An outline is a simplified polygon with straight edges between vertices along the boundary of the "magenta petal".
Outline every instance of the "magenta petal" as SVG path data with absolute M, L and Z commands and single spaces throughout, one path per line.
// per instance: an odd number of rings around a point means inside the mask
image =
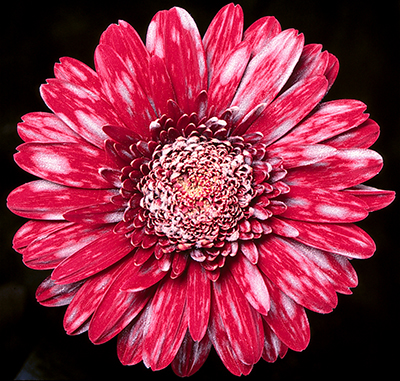
M 237 284 L 251 306 L 258 312 L 263 315 L 267 315 L 270 308 L 270 297 L 263 278 L 257 266 L 253 264 L 243 255 L 238 254 L 235 258 L 235 263 L 229 268 Z
M 96 94 L 85 88 L 62 80 L 54 79 L 49 79 L 47 84 L 40 86 L 41 94 L 48 107 L 65 123 L 73 130 L 89 142 L 100 148 L 103 146 L 103 142 L 107 138 L 101 127 L 105 125 L 120 125 L 121 122 L 110 105 Z
M 248 42 L 252 48 L 252 54 L 257 55 L 269 42 L 273 38 L 278 35 L 281 31 L 281 27 L 279 23 L 275 17 L 270 16 L 266 16 L 259 19 L 249 26 L 246 30 L 244 34 L 244 40 Z
M 210 339 L 207 334 L 201 341 L 194 341 L 190 336 L 189 331 L 187 331 L 180 348 L 176 356 L 171 364 L 174 373 L 181 377 L 186 377 L 190 376 L 196 372 L 203 364 L 207 358 L 212 346 Z
M 304 308 L 292 300 L 288 296 L 272 283 L 269 279 L 265 278 L 265 282 L 271 297 L 271 309 L 267 316 L 262 316 L 265 320 L 279 338 L 281 340 L 291 349 L 297 351 L 303 351 L 307 346 L 310 339 L 310 330 L 308 320 Z
M 240 288 L 233 277 L 229 272 L 225 272 L 217 281 L 213 283 L 213 296 L 216 300 L 223 325 L 224 325 L 232 347 L 239 360 L 246 364 L 250 365 L 256 363 L 261 356 L 263 339 L 260 335 L 260 330 L 262 336 L 262 330 L 259 326 L 261 323 L 259 313 L 255 314 Z
M 72 209 L 79 208 L 83 206 L 102 203 L 110 200 L 117 192 L 113 190 L 91 190 L 67 187 L 43 180 L 38 180 L 23 185 L 17 188 L 8 196 L 7 203 L 8 208 L 16 214 L 26 218 L 49 220 L 64 220 L 63 214 Z
M 125 264 L 122 265 L 114 266 L 107 271 L 97 274 L 85 281 L 69 305 L 64 316 L 64 320 L 63 322 L 64 328 L 69 335 L 76 335 L 86 331 L 89 327 L 90 320 L 93 313 L 97 308 L 110 285 L 121 270 Z
M 40 284 L 36 292 L 36 298 L 39 303 L 45 306 L 52 307 L 56 307 L 65 305 L 69 304 L 72 299 L 81 286 L 82 282 L 78 282 L 65 285 L 61 285 L 55 284 L 53 280 L 49 276 Z
M 14 155 L 15 160 L 21 168 L 32 174 L 47 180 L 63 185 L 80 188 L 101 189 L 108 189 L 111 185 L 97 172 L 100 168 L 109 166 L 109 162 L 106 157 L 104 151 L 98 149 L 92 146 L 73 143 L 48 143 L 44 144 L 36 143 L 25 143 L 18 147 L 19 152 Z
M 100 237 L 90 243 L 63 261 L 52 273 L 52 279 L 61 284 L 69 283 L 84 279 L 101 271 L 114 264 L 132 251 L 133 249 L 129 241 L 125 236 L 117 235 L 110 229 Z
M 159 287 L 151 302 L 148 322 L 143 345 L 143 360 L 145 365 L 155 370 L 163 369 L 171 363 L 178 351 L 180 347 L 188 326 L 187 319 L 187 312 L 185 311 L 186 291 L 186 285 L 184 280 L 180 277 L 176 279 L 172 279 L 168 277 Z
M 316 77 L 308 78 L 296 83 L 277 98 L 270 104 L 261 115 L 249 128 L 246 132 L 250 133 L 259 131 L 264 134 L 263 142 L 268 145 L 275 141 L 284 135 L 306 116 L 320 101 L 326 92 L 327 84 L 327 80 L 322 75 Z
M 23 122 L 18 124 L 18 135 L 26 142 L 39 142 L 43 143 L 56 142 L 73 142 L 80 143 L 84 142 L 84 139 L 76 133 L 54 114 L 42 112 L 34 112 L 22 116 Z
M 348 99 L 343 100 L 336 100 L 323 103 L 308 117 L 299 124 L 287 135 L 275 143 L 276 145 L 283 146 L 310 144 L 315 144 L 335 136 L 363 123 L 368 118 L 368 114 L 363 114 L 366 109 L 366 105 L 359 101 Z
M 243 31 L 243 12 L 240 5 L 235 5 L 231 3 L 223 7 L 216 15 L 211 22 L 204 36 L 203 41 L 206 57 L 208 73 L 208 83 L 211 84 L 214 80 L 215 73 L 219 71 L 226 58 L 233 48 L 241 42 Z
M 305 244 L 316 248 L 348 257 L 353 258 L 363 259 L 371 257 L 375 251 L 376 247 L 374 242 L 369 235 L 356 225 L 352 224 L 334 224 L 312 223 L 292 220 L 288 221 L 293 227 L 299 231 L 299 235 L 293 239 Z
M 31 243 L 28 246 L 23 252 L 23 260 L 26 266 L 35 269 L 51 269 L 56 267 L 64 260 L 103 235 L 108 229 L 102 227 L 94 229 L 91 227 L 86 227 L 79 224 L 69 224 L 63 228 L 56 230 L 45 235 L 39 237 Z
M 146 45 L 150 53 L 158 56 L 164 60 L 173 86 L 178 104 L 185 113 L 189 114 L 193 112 L 197 112 L 196 105 L 196 97 L 203 90 L 207 90 L 207 70 L 204 50 L 199 32 L 194 21 L 187 11 L 179 7 L 175 7 L 167 11 L 158 12 L 150 23 L 147 34 Z M 186 64 L 190 61 L 190 65 Z
M 194 261 L 191 261 L 188 267 L 187 278 L 187 298 L 186 302 L 187 304 L 188 322 L 190 334 L 194 341 L 198 341 L 202 340 L 206 332 L 208 324 L 210 312 L 210 281 L 201 265 Z
M 269 104 L 277 95 L 292 72 L 295 65 L 300 55 L 303 46 L 304 38 L 302 34 L 298 35 L 296 30 L 287 30 L 282 32 L 271 40 L 260 53 L 253 57 L 248 66 L 233 100 L 231 106 L 235 106 L 239 107 L 239 112 L 238 117 L 242 118 L 245 115 L 260 103 L 265 103 Z
M 305 257 L 292 245 L 288 239 L 270 235 L 262 240 L 258 245 L 260 256 L 258 266 L 265 275 L 286 294 L 295 301 L 307 308 L 317 312 L 324 313 L 331 312 L 337 303 L 337 297 L 335 291 L 330 283 L 321 270 L 312 262 Z
M 109 340 L 125 328 L 137 315 L 145 306 L 152 294 L 151 290 L 147 290 L 136 292 L 124 292 L 120 290 L 121 287 L 131 275 L 131 269 L 136 266 L 132 261 L 128 261 L 127 265 L 124 267 L 106 292 L 95 312 L 91 320 L 89 328 L 89 339 L 96 344 L 100 344 Z
M 288 171 L 284 182 L 290 186 L 309 187 L 320 188 L 334 190 L 342 190 L 359 184 L 368 180 L 376 175 L 383 168 L 383 162 L 382 158 L 377 152 L 366 149 L 347 149 L 335 151 L 336 153 L 316 163 L 303 167 L 294 168 Z
M 352 188 L 346 189 L 345 191 L 361 199 L 367 206 L 368 212 L 376 211 L 385 207 L 392 203 L 395 197 L 395 192 L 391 191 L 377 189 L 372 187 L 360 184 Z
M 283 196 L 282 200 L 288 208 L 284 213 L 283 217 L 297 220 L 317 222 L 344 223 L 356 222 L 362 220 L 367 217 L 368 213 L 366 204 L 361 200 L 343 191 L 338 191 L 326 190 L 318 188 L 300 187 L 292 186 L 288 195 Z

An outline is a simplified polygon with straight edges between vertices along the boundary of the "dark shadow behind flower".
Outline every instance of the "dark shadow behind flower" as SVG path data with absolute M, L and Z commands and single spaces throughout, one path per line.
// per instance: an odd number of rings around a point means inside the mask
M 228 370 L 236 375 L 248 374 L 261 357 L 271 363 L 290 349 L 301 352 L 308 345 L 310 332 L 305 309 L 327 314 L 337 305 L 337 293 L 350 294 L 358 279 L 349 259 L 371 257 L 376 249 L 373 240 L 354 223 L 393 202 L 395 192 L 379 190 L 362 184 L 380 172 L 383 158 L 369 148 L 379 136 L 379 126 L 370 118 L 363 103 L 355 100 L 322 101 L 337 76 L 338 60 L 317 44 L 304 45 L 304 36 L 293 29 L 283 31 L 274 17 L 262 17 L 243 32 L 243 15 L 240 6 L 229 5 L 216 14 L 202 40 L 192 17 L 180 7 L 157 13 L 150 23 L 145 46 L 134 29 L 124 21 L 107 28 L 95 53 L 95 71 L 73 58 L 63 58 L 55 66 L 55 77 L 41 87 L 41 95 L 52 113 L 35 112 L 25 115 L 17 130 L 24 141 L 14 158 L 20 167 L 41 179 L 19 186 L 8 198 L 8 208 L 18 215 L 31 219 L 14 236 L 14 246 L 29 268 L 54 271 L 37 289 L 37 301 L 46 306 L 68 305 L 63 326 L 70 336 L 86 332 L 92 342 L 99 345 L 118 335 L 118 357 L 123 364 L 132 365 L 141 361 L 155 371 L 171 364 L 175 373 L 183 377 L 194 373 L 201 367 L 213 346 Z

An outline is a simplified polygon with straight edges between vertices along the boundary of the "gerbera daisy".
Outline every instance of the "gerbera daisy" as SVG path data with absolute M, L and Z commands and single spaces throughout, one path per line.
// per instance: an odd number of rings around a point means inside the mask
M 170 365 L 178 376 L 192 375 L 204 363 L 212 347 L 232 374 L 248 374 L 261 357 L 271 363 L 289 350 L 302 351 L 308 345 L 310 333 L 305 309 L 327 314 L 337 305 L 337 292 L 347 294 L 358 282 L 349 258 L 369 258 L 375 251 L 374 241 L 355 224 L 371 212 L 389 205 L 395 193 L 362 185 L 382 169 L 382 158 L 369 148 L 379 136 L 379 125 L 369 118 L 364 103 L 354 100 L 322 101 L 338 74 L 338 60 L 317 44 L 304 45 L 304 36 L 293 29 L 283 31 L 275 17 L 262 17 L 243 32 L 242 8 L 230 4 L 219 10 L 202 39 L 194 21 L 186 11 L 177 7 L 156 14 L 149 25 L 145 45 L 130 25 L 122 20 L 106 29 L 95 52 L 95 71 L 75 59 L 63 57 L 55 66 L 55 77 L 40 88 L 42 97 L 52 113 L 36 112 L 25 115 L 17 130 L 24 142 L 14 157 L 20 167 L 41 179 L 17 187 L 8 197 L 8 206 L 15 214 L 31 219 L 16 233 L 13 244 L 29 268 L 54 271 L 37 289 L 36 299 L 45 306 L 68 305 L 63 323 L 67 333 L 73 335 L 88 331 L 89 340 L 98 345 L 118 335 L 117 350 L 120 361 L 127 366 L 141 362 L 156 371 Z

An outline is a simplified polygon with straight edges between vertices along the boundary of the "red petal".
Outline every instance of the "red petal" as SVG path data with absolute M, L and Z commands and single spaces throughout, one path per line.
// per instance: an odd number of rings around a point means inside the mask
M 22 116 L 23 122 L 18 124 L 18 135 L 26 142 L 39 142 L 43 143 L 54 142 L 78 142 L 76 143 L 84 142 L 83 138 L 78 135 L 54 114 L 41 112 L 34 112 Z
M 215 73 L 219 71 L 226 58 L 233 48 L 240 43 L 242 39 L 243 27 L 243 12 L 240 5 L 235 5 L 231 3 L 223 7 L 216 15 L 211 22 L 204 36 L 203 41 L 206 57 L 208 73 L 208 80 L 209 84 L 213 82 Z
M 339 69 L 339 62 L 337 58 L 329 52 L 329 58 L 327 66 L 324 73 L 329 83 L 328 90 L 330 89 L 334 82 L 337 76 Z
M 95 55 L 95 64 L 103 85 L 104 90 L 110 102 L 118 113 L 118 114 L 128 128 L 132 130 L 134 134 L 148 141 L 150 137 L 148 126 L 150 122 L 156 118 L 155 112 L 152 107 L 147 97 L 146 89 L 141 86 L 140 82 L 140 78 L 143 74 L 134 67 L 130 69 L 123 60 L 119 54 L 108 45 L 101 44 L 96 48 Z M 107 125 L 113 125 L 111 122 Z
M 247 259 L 244 255 L 238 254 L 235 258 L 235 262 L 231 265 L 230 270 L 237 284 L 251 306 L 258 312 L 263 315 L 267 315 L 270 308 L 270 299 L 268 291 L 263 278 L 258 268 Z
M 351 195 L 342 191 L 335 191 L 316 188 L 300 187 L 292 186 L 288 195 L 283 196 L 282 200 L 285 204 L 288 207 L 283 216 L 287 218 L 304 221 L 338 223 L 344 222 L 345 223 L 359 221 L 367 217 L 368 213 L 366 209 L 366 204 L 362 201 Z
M 26 266 L 35 269 L 52 269 L 59 265 L 62 261 L 75 253 L 93 241 L 104 235 L 108 231 L 104 227 L 95 229 L 77 224 L 70 224 L 65 227 L 40 237 L 31 243 L 23 252 L 23 260 Z
M 298 303 L 311 310 L 322 313 L 330 313 L 337 303 L 337 297 L 335 291 L 330 283 L 319 268 L 305 257 L 291 244 L 289 240 L 271 235 L 260 241 L 258 247 L 260 256 L 258 266 L 263 273 L 286 294 Z
M 274 217 L 271 217 L 268 221 L 268 223 L 272 229 L 273 233 L 274 233 L 281 236 L 288 237 L 297 237 L 299 234 L 298 230 L 291 226 L 290 221 L 289 222 L 289 223 L 282 219 Z
M 346 99 L 344 100 L 335 100 L 321 104 L 309 117 L 304 120 L 287 135 L 275 143 L 276 145 L 283 146 L 310 144 L 315 144 L 335 136 L 363 123 L 368 118 L 368 114 L 363 114 L 367 107 L 364 103 L 354 100 Z
M 272 282 L 265 278 L 265 282 L 271 297 L 271 309 L 267 316 L 262 316 L 265 320 L 279 338 L 281 340 L 291 349 L 297 351 L 303 351 L 307 346 L 310 339 L 310 330 L 308 320 L 304 308 L 292 300 L 284 293 L 277 288 Z
M 262 334 L 262 330 L 259 326 L 261 322 L 259 313 L 254 314 L 247 300 L 232 276 L 229 272 L 225 272 L 217 281 L 213 283 L 213 296 L 215 297 L 222 323 L 226 330 L 232 348 L 240 361 L 246 364 L 251 365 L 257 362 L 261 356 L 263 340 Z
M 122 286 L 131 275 L 131 271 L 135 266 L 132 260 L 128 262 L 107 290 L 95 312 L 91 320 L 89 328 L 89 339 L 96 344 L 101 344 L 109 340 L 125 328 L 138 314 L 144 307 L 149 299 L 152 295 L 152 291 L 147 290 L 136 292 L 124 292 L 120 290 Z
M 121 265 L 113 266 L 105 272 L 97 274 L 85 281 L 69 305 L 64 316 L 64 328 L 69 335 L 76 335 L 86 331 L 89 327 L 88 323 L 93 313 L 97 308 L 110 285 L 126 263 Z
M 117 262 L 132 251 L 133 249 L 129 241 L 125 236 L 116 234 L 110 229 L 99 238 L 93 241 L 63 261 L 52 273 L 52 279 L 61 284 L 69 283 L 84 279 L 98 273 Z
M 267 16 L 261 18 L 256 21 L 251 25 L 246 30 L 244 34 L 244 40 L 250 44 L 252 48 L 252 55 L 257 55 L 269 42 L 273 38 L 278 35 L 281 31 L 281 27 L 279 23 L 275 17 Z
M 72 210 L 64 214 L 64 218 L 69 221 L 87 224 L 101 224 L 117 223 L 123 220 L 123 216 L 124 210 L 110 202 L 106 203 L 101 203 L 78 209 Z
M 36 292 L 36 298 L 39 303 L 45 306 L 52 307 L 56 307 L 65 305 L 69 304 L 81 285 L 82 285 L 82 282 L 79 282 L 66 285 L 59 285 L 55 284 L 53 280 L 48 277 L 40 284 Z
M 253 265 L 257 263 L 258 259 L 258 252 L 257 247 L 254 242 L 250 240 L 251 241 L 244 241 L 240 243 L 240 247 L 241 251 L 244 255 Z
M 296 83 L 277 98 L 269 105 L 261 115 L 249 128 L 246 133 L 250 133 L 258 131 L 264 134 L 262 142 L 268 145 L 275 141 L 284 135 L 306 116 L 320 101 L 326 93 L 327 81 L 324 76 L 317 76 L 312 78 L 308 78 Z
M 316 248 L 348 257 L 353 258 L 363 259 L 371 257 L 376 249 L 375 244 L 371 237 L 360 228 L 353 224 L 335 224 L 311 223 L 292 220 L 288 223 L 299 231 L 299 236 L 293 239 L 305 244 Z
M 104 125 L 120 125 L 121 122 L 110 105 L 95 93 L 81 86 L 57 79 L 49 79 L 48 84 L 42 85 L 40 89 L 42 97 L 48 107 L 65 123 L 73 130 L 89 142 L 100 148 L 103 146 L 103 142 L 107 138 L 106 134 L 101 130 Z
M 207 334 L 201 341 L 193 341 L 190 335 L 188 330 L 178 352 L 171 365 L 174 373 L 181 377 L 187 377 L 192 375 L 199 370 L 204 363 L 207 358 L 212 346 Z
M 156 370 L 164 368 L 172 362 L 179 349 L 187 329 L 187 314 L 185 310 L 186 290 L 185 278 L 181 277 L 174 279 L 167 277 L 163 283 L 158 289 L 152 301 L 149 313 L 148 324 L 146 328 L 143 346 L 143 360 L 146 366 Z
M 151 54 L 157 55 L 164 60 L 174 89 L 179 106 L 188 115 L 193 112 L 199 112 L 196 108 L 196 97 L 203 90 L 207 90 L 207 71 L 204 50 L 199 32 L 195 23 L 189 13 L 181 8 L 175 7 L 167 11 L 158 12 L 154 17 L 149 26 L 146 41 L 146 45 Z
M 157 283 L 164 278 L 167 274 L 167 272 L 161 270 L 158 265 L 158 260 L 153 257 L 143 264 L 144 265 L 139 266 L 135 263 L 135 267 L 131 268 L 129 277 L 121 286 L 121 291 L 126 292 L 136 292 L 147 289 Z
M 43 180 L 38 180 L 20 186 L 10 193 L 7 200 L 7 207 L 14 213 L 20 216 L 27 218 L 50 220 L 64 220 L 63 215 L 69 210 L 88 205 L 97 204 L 104 202 L 109 201 L 111 197 L 118 193 L 113 190 L 92 190 L 67 187 Z
M 19 153 L 14 155 L 15 160 L 20 167 L 26 171 L 41 178 L 63 185 L 80 188 L 108 189 L 111 185 L 97 172 L 100 168 L 109 166 L 109 162 L 106 157 L 104 151 L 98 149 L 92 146 L 75 143 L 25 143 L 18 147 Z
M 369 212 L 375 211 L 386 207 L 391 203 L 392 203 L 395 197 L 395 192 L 377 189 L 369 186 L 361 185 L 345 190 L 347 192 L 361 199 L 367 206 Z
M 371 119 L 367 119 L 366 121 L 359 126 L 351 129 L 325 141 L 324 143 L 329 145 L 338 149 L 349 148 L 369 148 L 377 139 L 379 137 L 380 129 L 379 125 Z
M 198 341 L 202 340 L 206 332 L 208 324 L 210 311 L 210 281 L 207 276 L 201 265 L 194 261 L 190 261 L 187 274 L 187 301 L 186 299 L 187 306 L 188 322 L 190 334 L 194 341 Z
M 344 150 L 338 150 L 335 154 L 309 166 L 295 168 L 288 171 L 284 182 L 290 186 L 321 188 L 333 190 L 340 190 L 354 186 L 366 181 L 375 176 L 382 169 L 383 163 L 382 157 L 374 151 L 365 149 L 348 149 Z
M 287 352 L 288 348 L 276 335 L 272 330 L 266 321 L 263 321 L 264 333 L 265 336 L 263 352 L 262 356 L 265 361 L 272 363 L 276 361 L 279 355 L 282 359 Z
M 239 117 L 243 117 L 256 106 L 261 103 L 265 103 L 269 104 L 277 95 L 292 72 L 295 65 L 301 53 L 304 39 L 303 35 L 298 35 L 296 30 L 287 30 L 282 32 L 271 40 L 260 53 L 251 60 L 243 77 L 240 85 L 232 102 L 232 106 L 239 106 Z

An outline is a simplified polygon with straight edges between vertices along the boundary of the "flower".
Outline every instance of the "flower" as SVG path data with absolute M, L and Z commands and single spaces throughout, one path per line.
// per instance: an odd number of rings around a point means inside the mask
M 178 7 L 157 13 L 149 25 L 145 46 L 132 26 L 123 21 L 106 29 L 95 52 L 95 71 L 75 59 L 63 57 L 55 67 L 55 77 L 41 87 L 41 94 L 51 113 L 36 112 L 25 115 L 17 130 L 24 141 L 14 159 L 20 167 L 41 179 L 17 187 L 8 197 L 8 208 L 16 214 L 30 219 L 15 235 L 13 244 L 29 268 L 54 271 L 37 289 L 36 299 L 45 306 L 68 305 L 63 323 L 67 333 L 73 335 L 88 331 L 89 340 L 98 345 L 118 335 L 117 350 L 120 361 L 127 366 L 141 362 L 156 371 L 171 365 L 175 373 L 185 377 L 198 371 L 213 346 L 228 370 L 234 374 L 248 374 L 261 357 L 271 363 L 290 349 L 301 352 L 308 345 L 310 332 L 305 309 L 328 314 L 337 305 L 337 293 L 350 294 L 358 279 L 349 259 L 370 257 L 376 249 L 373 240 L 354 223 L 393 202 L 394 193 L 362 184 L 382 170 L 382 158 L 369 148 L 378 137 L 379 127 L 365 112 L 366 106 L 358 100 L 322 101 L 338 73 L 338 60 L 319 45 L 304 45 L 304 36 L 292 29 L 282 31 L 275 17 L 262 17 L 243 32 L 242 8 L 230 4 L 219 10 L 202 39 L 190 14 Z

